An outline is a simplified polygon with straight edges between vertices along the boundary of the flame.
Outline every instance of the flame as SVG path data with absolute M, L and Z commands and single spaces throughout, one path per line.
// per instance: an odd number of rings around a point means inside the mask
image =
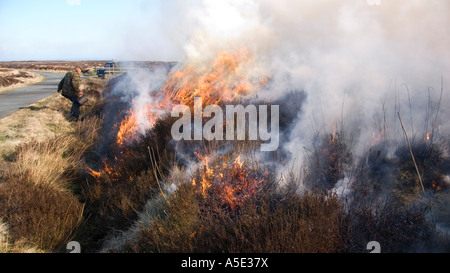
M 208 169 L 208 170 L 202 179 L 201 183 L 202 189 L 202 195 L 205 196 L 206 196 L 206 192 L 207 190 L 211 185 L 211 184 L 207 179 L 207 175 L 213 175 L 213 171 L 212 169 Z
M 123 146 L 125 142 L 126 141 L 130 139 L 134 138 L 135 135 L 139 128 L 137 120 L 135 115 L 133 111 L 130 109 L 128 113 L 129 113 L 122 121 L 120 125 L 119 130 L 117 134 L 117 139 L 116 141 L 119 146 Z
M 427 132 L 425 139 L 426 143 L 427 142 L 430 140 L 431 136 L 431 132 Z
M 374 131 L 372 134 L 372 141 L 371 145 L 373 146 L 379 144 L 381 141 L 385 133 L 385 129 L 384 128 L 382 129 L 381 130 L 377 135 Z
M 171 107 L 172 104 L 168 101 L 158 101 L 156 96 L 153 103 L 149 103 L 144 107 L 141 108 L 136 111 L 132 109 L 130 109 L 125 117 L 121 122 L 117 135 L 116 142 L 120 147 L 127 143 L 131 142 L 138 139 L 140 130 L 144 129 L 152 128 L 161 114 Z
M 204 155 L 198 152 L 195 152 L 195 154 L 201 163 L 202 172 L 201 176 L 199 180 L 200 184 L 199 184 L 201 192 L 201 193 L 205 198 L 208 189 L 211 185 L 210 181 L 214 175 L 214 171 L 213 169 L 209 167 L 209 162 L 211 158 L 211 155 Z M 197 186 L 197 182 L 195 178 L 193 178 L 192 184 L 193 186 Z
M 260 184 L 264 181 L 265 175 L 255 175 L 249 167 L 245 165 L 245 161 L 241 160 L 239 155 L 234 161 L 232 165 L 227 168 L 227 173 L 228 175 L 218 178 L 219 191 L 219 195 L 224 203 L 230 206 L 233 210 L 243 205 L 247 199 L 256 194 L 256 193 L 260 187 Z
M 235 51 L 227 51 L 219 52 L 209 69 L 201 69 L 196 65 L 189 64 L 182 68 L 171 73 L 164 86 L 160 91 L 149 94 L 153 102 L 137 109 L 130 109 L 125 117 L 120 124 L 116 142 L 120 147 L 132 140 L 136 140 L 142 123 L 137 121 L 145 121 L 146 127 L 151 128 L 155 124 L 161 113 L 170 109 L 176 104 L 181 104 L 193 106 L 195 97 L 201 97 L 204 104 L 209 105 L 213 104 L 217 105 L 223 102 L 228 102 L 246 95 L 257 88 L 259 88 L 267 83 L 267 77 L 251 82 L 247 81 L 247 73 L 245 73 L 243 67 L 252 60 L 249 51 L 245 49 L 240 49 Z M 133 100 L 132 105 L 136 104 Z
M 233 51 L 220 51 L 209 67 L 205 67 L 190 63 L 178 70 L 171 73 L 162 89 L 165 95 L 165 104 L 183 104 L 193 107 L 195 97 L 201 97 L 204 105 L 220 105 L 241 98 L 266 85 L 269 81 L 267 77 L 255 78 L 250 79 L 247 67 L 253 60 L 249 51 L 245 48 L 240 48 Z M 214 188 L 224 203 L 228 204 L 233 209 L 240 205 L 244 196 L 249 195 L 252 189 L 261 182 L 248 177 L 249 170 L 239 156 L 230 164 L 223 158 L 216 158 L 213 165 L 213 156 L 209 154 L 205 155 L 196 153 L 200 166 L 201 174 L 192 179 L 192 185 L 198 188 L 203 197 L 207 197 L 209 191 Z
M 246 95 L 257 88 L 263 86 L 267 83 L 267 78 L 258 79 L 251 82 L 247 78 L 247 73 L 244 73 L 244 67 L 252 61 L 250 52 L 244 48 L 233 51 L 221 51 L 212 63 L 211 67 L 207 69 L 203 69 L 191 64 L 186 65 L 185 67 L 171 74 L 163 89 L 168 98 L 174 103 L 192 106 L 195 97 L 202 97 L 203 102 L 210 105 L 215 104 L 217 105 L 223 102 L 228 102 Z
M 436 191 L 440 191 L 442 189 L 441 186 L 437 185 L 438 184 L 434 181 L 432 181 L 432 186 Z
M 86 167 L 88 171 L 88 173 L 92 176 L 99 182 L 102 177 L 106 174 L 110 175 L 114 173 L 110 167 L 109 167 L 107 162 L 105 158 L 102 162 L 103 166 L 103 168 L 98 171 L 94 171 L 94 170 L 87 166 Z
M 267 84 L 269 80 L 265 77 L 250 77 L 246 68 L 253 61 L 250 52 L 245 48 L 241 48 L 231 51 L 221 51 L 209 65 L 188 63 L 183 67 L 171 73 L 161 89 L 148 94 L 153 102 L 146 105 L 138 105 L 138 102 L 132 101 L 133 107 L 129 109 L 125 116 L 120 123 L 115 142 L 121 150 L 126 150 L 125 146 L 131 142 L 139 139 L 139 133 L 146 129 L 152 128 L 161 114 L 167 112 L 176 104 L 181 104 L 193 106 L 195 97 L 201 97 L 204 105 L 219 105 L 245 96 Z M 201 178 L 193 179 L 192 184 L 201 187 L 201 191 L 204 196 L 211 185 L 212 178 L 216 176 L 223 178 L 224 174 L 216 174 L 213 169 L 209 168 L 207 158 L 200 159 L 205 169 Z M 98 180 L 105 174 L 113 178 L 118 177 L 113 170 L 119 168 L 120 163 L 117 159 L 112 162 L 113 168 L 103 159 L 103 168 L 96 172 L 88 167 L 88 172 Z M 243 161 L 237 165 L 242 168 Z
M 336 143 L 335 142 L 335 140 L 339 138 L 339 136 L 336 131 L 336 123 L 334 123 L 333 128 L 333 132 L 334 133 L 330 134 L 330 144 Z
M 98 182 L 99 178 L 103 175 L 101 174 L 103 173 L 95 171 L 89 167 L 87 165 L 86 167 L 90 175 L 94 177 Z
M 239 156 L 229 163 L 225 158 L 221 157 L 215 159 L 215 163 L 220 162 L 212 166 L 208 165 L 207 161 L 203 161 L 202 165 L 203 171 L 200 178 L 199 193 L 201 193 L 204 198 L 207 198 L 209 194 L 215 194 L 222 205 L 226 205 L 233 210 L 243 205 L 247 199 L 256 194 L 260 188 L 260 185 L 268 175 L 268 172 L 258 173 L 247 166 L 240 156 Z M 197 186 L 197 181 L 194 177 L 192 185 Z M 211 160 L 210 156 L 206 157 Z
M 244 163 L 245 162 L 240 159 L 240 155 L 235 159 L 234 164 L 238 165 L 241 169 L 242 167 Z
M 102 180 L 106 178 L 108 180 L 112 182 L 117 182 L 121 181 L 121 176 L 120 171 L 122 167 L 122 162 L 116 157 L 110 163 L 106 158 L 102 160 L 102 168 L 100 168 L 98 172 L 94 170 L 88 166 L 86 166 L 87 171 L 91 176 L 95 178 L 97 182 L 101 182 Z M 126 179 L 124 179 L 130 182 L 134 180 L 134 178 L 130 176 Z

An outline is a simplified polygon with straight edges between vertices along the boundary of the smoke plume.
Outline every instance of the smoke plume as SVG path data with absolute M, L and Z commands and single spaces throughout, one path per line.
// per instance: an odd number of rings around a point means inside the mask
M 446 90 L 450 68 L 449 56 L 450 36 L 448 29 L 450 22 L 450 4 L 440 0 L 394 1 L 381 1 L 376 6 L 370 1 L 334 1 L 330 0 L 280 1 L 228 0 L 224 1 L 193 1 L 187 6 L 182 0 L 164 7 L 172 10 L 165 11 L 168 31 L 173 36 L 184 37 L 175 41 L 184 56 L 179 67 L 187 64 L 196 71 L 203 71 L 212 66 L 219 52 L 247 50 L 251 60 L 239 67 L 247 80 L 268 78 L 267 84 L 258 89 L 252 89 L 249 96 L 271 101 L 284 101 L 293 92 L 302 92 L 298 103 L 291 103 L 284 111 L 293 111 L 290 115 L 293 122 L 283 134 L 281 149 L 288 151 L 291 164 L 305 164 L 304 148 L 309 149 L 314 141 L 314 137 L 321 133 L 332 133 L 339 125 L 353 141 L 355 153 L 361 155 L 380 138 L 387 140 L 402 140 L 403 135 L 398 116 L 402 118 L 407 132 L 411 138 L 424 138 L 430 130 L 436 135 L 447 136 L 450 128 L 443 118 L 448 115 L 450 99 Z M 153 99 L 147 95 L 155 77 L 141 77 L 137 75 L 130 80 L 136 83 L 133 109 L 137 112 Z M 161 86 L 164 76 L 158 73 L 156 84 Z M 139 121 L 143 129 L 149 127 L 144 119 Z M 177 48 L 172 44 L 169 48 Z

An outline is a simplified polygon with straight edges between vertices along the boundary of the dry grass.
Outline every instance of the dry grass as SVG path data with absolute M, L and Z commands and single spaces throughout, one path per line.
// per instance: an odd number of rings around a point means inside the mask
M 70 109 L 69 101 L 58 94 L 56 94 L 35 103 L 8 116 L 0 120 L 0 165 L 6 161 L 10 161 L 17 146 L 24 143 L 31 142 L 39 142 L 56 136 L 62 134 L 70 133 L 74 131 L 71 125 L 64 116 L 66 109 Z
M 284 200 L 279 203 L 271 205 L 274 207 L 272 212 L 269 202 L 258 209 L 251 208 L 244 214 L 240 216 L 240 220 L 237 224 L 232 226 L 232 244 L 230 248 L 232 252 L 280 252 L 284 253 L 288 252 L 303 253 L 320 252 L 324 253 L 329 252 L 340 252 L 345 248 L 342 244 L 340 235 L 342 232 L 341 219 L 343 215 L 343 206 L 336 196 L 320 194 L 306 194 L 302 196 L 294 195 L 286 196 Z
M 352 142 L 345 133 L 344 128 L 335 128 L 334 131 L 327 133 L 318 133 L 314 142 L 312 151 L 307 151 L 308 159 L 306 186 L 310 189 L 320 189 L 331 190 L 337 183 L 337 182 L 345 177 L 345 172 L 348 170 L 352 163 L 353 158 L 352 149 Z
M 346 247 L 348 252 L 363 252 L 368 241 L 376 240 L 383 246 L 381 251 L 389 253 L 424 252 L 438 249 L 437 235 L 434 224 L 427 219 L 427 212 L 428 208 L 417 204 L 404 207 L 399 206 L 391 200 L 380 201 L 370 200 L 359 201 L 355 200 L 349 207 L 349 211 L 346 217 L 346 227 L 345 231 L 341 236 L 346 239 Z
M 23 240 L 22 240 L 12 243 L 12 242 L 8 225 L 0 218 L 0 253 L 36 253 L 41 252 L 43 251 L 26 244 Z
M 40 185 L 46 185 L 56 189 L 66 189 L 72 178 L 65 175 L 66 171 L 72 169 L 78 169 L 82 167 L 81 154 L 79 150 L 75 150 L 73 146 L 78 141 L 70 135 L 63 135 L 49 139 L 44 142 L 30 142 L 19 146 L 16 151 L 15 168 L 10 171 L 9 176 L 15 176 L 20 179 Z
M 106 161 L 112 171 L 104 172 L 98 179 L 86 173 L 85 178 L 80 180 L 82 189 L 80 198 L 86 203 L 85 214 L 85 221 L 82 228 L 78 234 L 77 239 L 84 242 L 85 247 L 90 251 L 97 251 L 101 246 L 101 240 L 111 232 L 128 229 L 138 217 L 139 213 L 158 188 L 158 183 L 151 161 L 149 150 L 157 151 L 154 158 L 161 168 L 157 173 L 158 179 L 162 179 L 160 175 L 167 175 L 170 170 L 173 154 L 167 145 L 170 138 L 170 120 L 160 121 L 140 142 L 136 142 L 127 147 L 126 152 L 113 144 L 109 149 L 111 158 Z M 98 164 L 99 169 L 103 165 L 98 163 L 103 159 L 95 156 L 95 150 L 90 158 L 86 158 L 88 164 L 94 165 Z M 117 161 L 114 156 L 118 156 Z
M 419 142 L 421 143 L 413 143 L 411 149 L 415 157 L 417 167 L 421 174 L 424 190 L 435 192 L 446 191 L 448 188 L 448 181 L 446 181 L 446 174 L 448 174 L 450 165 L 450 157 L 445 153 L 446 149 L 444 143 Z M 402 146 L 397 149 L 396 154 L 398 162 L 398 173 L 395 185 L 394 193 L 401 203 L 409 203 L 416 198 L 422 193 L 421 182 L 417 174 L 416 167 L 409 154 L 406 146 Z
M 2 218 L 0 218 L 0 253 L 3 253 L 10 252 L 9 238 L 9 234 L 8 227 L 6 223 L 4 223 Z
M 221 202 L 211 196 L 207 202 L 190 183 L 183 183 L 166 203 L 158 197 L 159 204 L 151 203 L 154 207 L 150 212 L 142 214 L 138 225 L 134 227 L 133 235 L 123 240 L 123 244 L 108 250 L 115 252 L 165 252 L 206 252 L 249 253 L 324 252 L 339 252 L 346 249 L 341 238 L 343 231 L 342 217 L 344 216 L 342 203 L 335 196 L 314 194 L 300 195 L 287 195 L 281 200 L 276 201 L 270 194 L 264 197 L 250 200 L 236 211 L 221 210 Z M 211 198 L 218 202 L 211 205 Z
M 210 173 L 200 168 L 200 173 L 188 174 L 179 175 L 179 167 L 174 167 L 175 175 L 169 175 L 163 185 L 179 185 L 173 194 L 165 194 L 166 199 L 159 194 L 150 199 L 137 220 L 128 231 L 118 233 L 109 240 L 104 251 L 119 252 L 319 252 L 340 252 L 346 249 L 343 240 L 345 211 L 343 205 L 336 195 L 320 193 L 300 195 L 291 190 L 279 191 L 273 170 L 262 168 L 249 162 L 245 164 L 227 164 L 224 158 L 233 159 L 247 149 L 242 148 L 238 150 L 232 149 L 230 154 L 221 155 L 215 164 L 213 160 L 209 165 L 216 175 L 203 176 L 203 172 Z M 229 186 L 251 181 L 257 181 L 255 185 L 251 183 L 235 192 L 236 201 L 234 205 L 227 204 L 223 194 Z M 211 185 L 204 193 L 199 185 L 190 183 L 193 178 L 205 177 Z M 213 143 L 205 148 L 216 147 Z
M 86 117 L 82 122 L 72 123 L 68 122 L 63 115 L 65 111 L 60 109 L 67 105 L 66 100 L 61 100 L 61 96 L 57 94 L 49 98 L 35 104 L 30 107 L 38 110 L 23 109 L 21 113 L 16 113 L 11 117 L 6 118 L 1 121 L 6 125 L 5 132 L 7 133 L 14 130 L 14 125 L 21 121 L 25 121 L 22 128 L 15 131 L 16 136 L 16 140 L 5 141 L 3 148 L 4 158 L 14 162 L 14 168 L 10 168 L 8 172 L 10 176 L 13 176 L 30 181 L 36 184 L 46 184 L 59 189 L 65 189 L 70 182 L 74 178 L 71 176 L 72 170 L 80 170 L 84 168 L 82 157 L 87 150 L 94 145 L 98 137 L 98 131 L 101 125 L 101 118 L 95 116 L 91 117 Z M 33 126 L 33 124 L 39 124 L 42 126 Z
M 95 115 L 101 100 L 101 95 L 95 93 L 101 92 L 101 85 L 92 86 L 85 91 L 93 103 L 83 106 L 82 111 L 84 118 L 81 122 L 72 123 L 67 120 L 67 115 L 70 108 L 70 102 L 58 94 L 52 96 L 27 107 L 0 121 L 3 126 L 1 132 L 7 136 L 1 142 L 2 160 L 0 165 L 2 170 L 0 189 L 0 216 L 3 220 L 2 228 L 7 227 L 7 240 L 2 240 L 2 252 L 49 252 L 61 250 L 73 237 L 82 222 L 84 206 L 78 199 L 76 191 L 81 187 L 75 183 L 84 171 L 83 157 L 87 154 L 98 140 L 98 132 L 102 122 L 101 117 Z
M 49 188 L 47 185 L 31 183 L 25 180 L 11 178 L 1 184 L 0 191 L 0 210 L 2 213 L 1 217 L 6 221 L 9 227 L 9 240 L 13 243 L 17 242 L 21 245 L 24 240 L 28 244 L 42 250 L 51 251 L 67 243 L 73 234 L 81 219 L 83 207 L 75 197 L 70 192 L 55 190 L 55 188 Z
M 159 252 L 157 253 L 180 252 L 192 252 L 194 249 L 194 237 L 200 226 L 198 218 L 199 209 L 196 190 L 188 184 L 183 184 L 172 197 L 168 203 L 166 203 L 163 209 L 164 213 L 160 213 L 153 216 L 152 224 L 146 227 L 142 227 L 134 244 L 127 244 L 120 251 L 125 251 L 144 253 Z

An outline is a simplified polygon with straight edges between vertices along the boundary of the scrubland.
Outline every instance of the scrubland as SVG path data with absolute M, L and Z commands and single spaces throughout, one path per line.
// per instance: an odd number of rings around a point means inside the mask
M 255 143 L 251 141 L 234 142 L 190 141 L 179 143 L 172 141 L 170 129 L 175 119 L 164 115 L 139 138 L 124 146 L 118 145 L 111 136 L 117 134 L 119 122 L 104 122 L 111 119 L 106 110 L 108 104 L 122 102 L 109 96 L 114 80 L 106 82 L 100 79 L 83 79 L 83 87 L 90 101 L 82 107 L 82 119 L 77 122 L 68 122 L 70 102 L 57 94 L 1 120 L 0 143 L 1 158 L 0 197 L 0 252 L 65 252 L 68 241 L 79 241 L 83 252 L 305 252 L 367 252 L 366 246 L 369 241 L 379 241 L 383 252 L 446 252 L 450 250 L 447 233 L 449 214 L 448 174 L 449 158 L 445 141 L 416 141 L 412 146 L 418 166 L 423 174 L 422 189 L 406 143 L 399 144 L 394 157 L 385 155 L 383 142 L 373 145 L 364 160 L 354 159 L 353 144 L 343 128 L 317 134 L 314 150 L 309 151 L 307 165 L 293 169 L 281 179 L 273 166 L 260 164 L 254 157 Z M 195 155 L 195 159 L 180 159 L 180 149 Z M 346 195 L 336 190 L 342 181 L 347 181 Z

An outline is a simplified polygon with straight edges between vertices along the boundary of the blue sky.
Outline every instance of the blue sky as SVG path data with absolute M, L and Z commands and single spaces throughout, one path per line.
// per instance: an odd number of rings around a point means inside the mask
M 29 60 L 92 60 L 127 59 L 164 61 L 177 60 L 182 56 L 182 49 L 180 45 L 185 37 L 176 32 L 176 22 L 167 22 L 166 17 L 173 12 L 171 1 L 156 0 L 12 0 L 0 0 L 0 61 Z

